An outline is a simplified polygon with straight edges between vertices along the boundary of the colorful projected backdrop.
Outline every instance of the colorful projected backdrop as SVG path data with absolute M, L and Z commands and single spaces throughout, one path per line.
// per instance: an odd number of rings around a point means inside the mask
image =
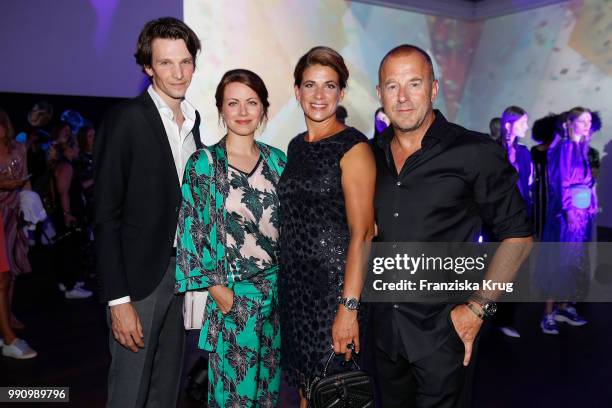
M 500 114 L 510 104 L 520 105 L 528 111 L 532 120 L 552 112 L 559 112 L 580 104 L 601 112 L 605 129 L 594 137 L 593 144 L 604 156 L 612 151 L 610 140 L 612 133 L 612 0 L 582 0 L 537 9 L 479 22 L 470 22 L 431 16 L 379 6 L 335 0 L 268 0 L 264 1 L 240 0 L 184 0 L 184 19 L 201 36 L 204 51 L 190 95 L 204 115 L 204 134 L 208 143 L 216 141 L 223 131 L 218 126 L 213 96 L 216 84 L 226 70 L 239 67 L 251 69 L 261 75 L 269 89 L 271 97 L 270 122 L 260 138 L 284 149 L 292 137 L 305 129 L 303 118 L 293 95 L 293 68 L 299 57 L 314 45 L 328 45 L 339 51 L 347 61 L 351 74 L 344 104 L 348 111 L 348 123 L 369 135 L 373 132 L 373 112 L 379 105 L 375 91 L 379 61 L 388 50 L 401 43 L 412 43 L 430 51 L 441 87 L 437 107 L 450 119 L 472 129 L 487 131 L 489 119 Z M 612 202 L 611 192 L 606 192 L 604 186 L 612 184 L 612 167 L 608 157 L 604 160 L 600 184 L 600 196 L 607 195 L 606 201 Z M 612 218 L 605 223 L 612 226 Z

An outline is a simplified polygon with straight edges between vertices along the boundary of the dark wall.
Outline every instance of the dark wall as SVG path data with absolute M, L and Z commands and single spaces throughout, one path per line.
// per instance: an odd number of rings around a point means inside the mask
M 0 92 L 0 107 L 6 110 L 9 115 L 17 133 L 23 130 L 27 127 L 27 114 L 32 107 L 36 102 L 44 100 L 52 104 L 54 108 L 54 114 L 52 122 L 56 122 L 64 111 L 68 109 L 72 109 L 77 111 L 86 119 L 92 122 L 97 126 L 105 113 L 110 107 L 125 99 L 123 98 L 95 97 L 90 97 L 63 95 L 28 94 L 12 93 L 4 93 Z
M 0 5 L 0 55 L 2 59 L 0 66 L 0 92 L 7 92 L 116 97 L 133 97 L 141 91 L 144 76 L 136 64 L 133 56 L 139 32 L 147 21 L 164 16 L 183 18 L 183 0 L 1 0 Z

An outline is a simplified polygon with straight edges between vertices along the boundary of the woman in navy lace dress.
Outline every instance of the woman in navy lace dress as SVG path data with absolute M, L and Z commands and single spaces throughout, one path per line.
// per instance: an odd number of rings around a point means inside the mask
M 367 242 L 372 239 L 374 227 L 373 199 L 375 180 L 375 163 L 366 137 L 360 132 L 337 121 L 334 112 L 344 95 L 348 77 L 348 71 L 341 56 L 335 51 L 326 47 L 315 47 L 300 59 L 294 71 L 296 97 L 304 113 L 307 131 L 296 136 L 289 145 L 287 165 L 278 186 L 281 220 L 281 271 L 279 275 L 279 293 L 281 316 L 282 348 L 281 357 L 283 368 L 291 384 L 300 386 L 301 408 L 306 406 L 309 387 L 313 376 L 320 371 L 319 361 L 333 349 L 337 353 L 351 354 L 347 347 L 351 342 L 359 352 L 359 331 L 357 303 L 360 296 L 364 278 L 362 261 Z

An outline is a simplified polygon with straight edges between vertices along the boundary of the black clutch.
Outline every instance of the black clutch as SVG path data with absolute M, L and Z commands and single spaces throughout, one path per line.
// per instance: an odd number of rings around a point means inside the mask
M 374 407 L 374 386 L 371 378 L 363 371 L 352 357 L 349 362 L 351 366 L 350 370 L 345 371 L 333 374 L 328 374 L 328 368 L 336 353 L 332 351 L 328 359 L 320 376 L 314 378 L 308 390 L 307 395 L 309 402 L 309 408 L 359 408 Z

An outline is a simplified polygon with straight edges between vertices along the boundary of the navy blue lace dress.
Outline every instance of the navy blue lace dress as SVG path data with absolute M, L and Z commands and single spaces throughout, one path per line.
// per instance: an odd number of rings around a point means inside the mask
M 279 282 L 282 345 L 281 350 L 281 362 L 284 374 L 291 385 L 307 388 L 311 379 L 320 369 L 320 360 L 328 356 L 331 349 L 331 330 L 337 308 L 337 299 L 342 290 L 347 249 L 350 239 L 341 180 L 340 160 L 356 144 L 368 141 L 367 137 L 355 129 L 350 127 L 334 135 L 316 142 L 305 142 L 305 133 L 298 135 L 289 144 L 287 165 L 277 187 L 280 204 L 280 236 L 281 248 Z

